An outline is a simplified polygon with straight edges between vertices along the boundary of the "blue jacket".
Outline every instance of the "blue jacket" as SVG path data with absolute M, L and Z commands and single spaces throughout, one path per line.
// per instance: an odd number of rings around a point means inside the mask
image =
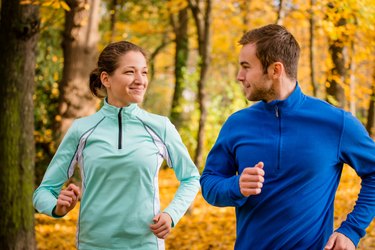
M 205 168 L 200 181 L 204 198 L 211 204 L 217 206 L 235 206 L 237 219 L 237 237 L 235 249 L 273 249 L 323 249 L 333 231 L 334 198 L 340 179 L 344 163 L 350 165 L 362 179 L 362 187 L 355 207 L 337 231 L 346 235 L 357 245 L 375 214 L 375 144 L 359 121 L 349 113 L 330 105 L 323 101 L 303 95 L 297 83 L 295 91 L 284 101 L 259 102 L 230 116 L 223 126 L 215 144 L 208 156 Z M 246 198 L 239 192 L 239 176 L 244 168 L 253 166 L 260 161 L 264 161 L 265 179 L 261 194 Z

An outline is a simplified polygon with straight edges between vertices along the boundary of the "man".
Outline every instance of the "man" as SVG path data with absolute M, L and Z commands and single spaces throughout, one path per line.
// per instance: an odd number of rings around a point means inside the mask
M 236 207 L 237 227 L 237 237 L 234 249 L 274 250 L 279 249 L 353 249 L 365 234 L 365 230 L 374 217 L 375 212 L 375 144 L 359 121 L 349 113 L 334 107 L 323 101 L 304 95 L 297 82 L 297 68 L 300 50 L 297 40 L 283 27 L 278 25 L 267 25 L 244 34 L 240 41 L 242 47 L 239 57 L 240 68 L 237 78 L 241 83 L 247 99 L 251 101 L 259 101 L 250 107 L 236 112 L 225 122 L 214 146 L 210 152 L 200 181 L 204 198 L 211 204 L 217 206 L 232 206 Z M 338 186 L 344 163 L 350 165 L 362 179 L 362 187 L 355 207 L 338 229 L 333 233 L 334 196 Z

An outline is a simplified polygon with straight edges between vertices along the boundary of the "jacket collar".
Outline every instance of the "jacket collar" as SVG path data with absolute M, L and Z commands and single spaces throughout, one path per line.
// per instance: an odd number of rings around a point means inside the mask
M 284 100 L 274 100 L 268 103 L 264 101 L 261 102 L 265 108 L 265 109 L 270 110 L 274 110 L 276 109 L 285 111 L 292 110 L 298 107 L 304 101 L 305 97 L 300 88 L 298 83 L 297 81 L 294 91 Z
M 129 104 L 128 106 L 122 107 L 121 108 L 111 105 L 107 102 L 107 98 L 105 98 L 103 102 L 103 105 L 100 111 L 101 112 L 102 112 L 104 116 L 111 117 L 117 117 L 120 111 L 122 115 L 131 115 L 136 113 L 139 109 L 138 105 L 135 103 Z

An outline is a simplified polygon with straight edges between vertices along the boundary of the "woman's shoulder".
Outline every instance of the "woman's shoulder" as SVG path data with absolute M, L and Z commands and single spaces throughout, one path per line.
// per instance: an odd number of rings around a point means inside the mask
M 73 123 L 72 126 L 73 129 L 78 130 L 78 132 L 84 132 L 91 128 L 95 127 L 96 126 L 102 121 L 106 118 L 99 112 L 97 112 L 91 115 L 79 118 L 76 118 Z
M 137 112 L 136 117 L 141 120 L 147 122 L 159 124 L 163 124 L 168 120 L 170 120 L 166 116 L 153 113 L 143 109 L 139 109 L 139 112 Z
M 164 130 L 165 131 L 167 126 L 171 126 L 172 125 L 168 117 L 150 112 L 143 109 L 140 109 L 136 116 L 142 123 L 145 126 L 152 129 L 155 132 L 164 134 Z

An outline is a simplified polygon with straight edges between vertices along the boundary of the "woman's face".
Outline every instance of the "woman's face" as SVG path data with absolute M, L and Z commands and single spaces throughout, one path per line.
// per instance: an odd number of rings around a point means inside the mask
M 148 84 L 148 80 L 147 75 L 148 71 L 146 59 L 142 53 L 137 51 L 130 51 L 125 54 L 119 57 L 118 67 L 111 76 L 106 72 L 102 72 L 101 76 L 102 84 L 106 87 L 107 93 L 107 99 L 108 103 L 114 106 L 119 107 L 123 107 L 127 106 L 132 103 L 142 103 Z

